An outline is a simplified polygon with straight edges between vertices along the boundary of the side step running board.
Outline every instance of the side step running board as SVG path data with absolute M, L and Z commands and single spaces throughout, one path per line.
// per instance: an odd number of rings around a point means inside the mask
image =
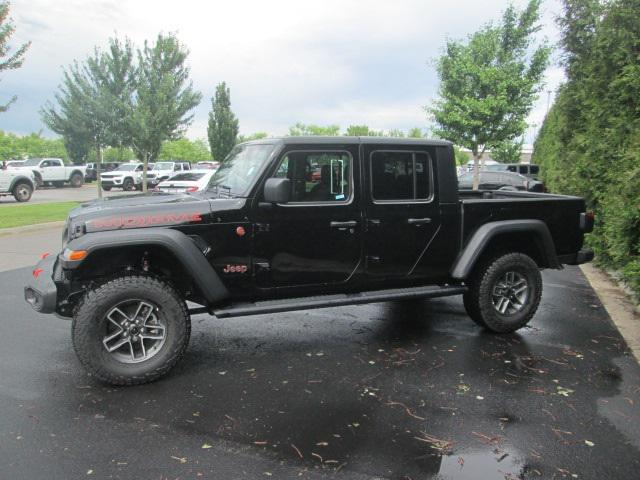
M 405 299 L 442 297 L 462 294 L 467 291 L 467 287 L 461 286 L 427 286 L 398 289 L 371 291 L 355 293 L 317 296 L 263 301 L 252 303 L 241 303 L 232 305 L 228 307 L 212 310 L 212 314 L 219 318 L 224 318 L 302 310 L 350 305 L 354 305 Z M 207 309 L 195 309 L 192 313 L 203 313 Z

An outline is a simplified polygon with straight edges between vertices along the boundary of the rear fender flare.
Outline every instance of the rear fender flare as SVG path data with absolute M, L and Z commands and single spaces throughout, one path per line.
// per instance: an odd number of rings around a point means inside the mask
M 560 268 L 553 239 L 547 226 L 542 220 L 527 219 L 529 220 L 512 220 L 489 222 L 479 227 L 469 240 L 452 267 L 451 274 L 452 278 L 463 280 L 467 278 L 472 271 L 476 263 L 489 245 L 492 239 L 499 235 L 514 233 L 530 233 L 541 251 L 542 259 L 546 265 L 552 268 Z
M 175 256 L 189 274 L 209 304 L 218 303 L 229 296 L 228 291 L 207 259 L 191 238 L 180 231 L 168 228 L 147 228 L 143 229 L 120 230 L 89 233 L 70 242 L 66 248 L 72 250 L 84 250 L 88 253 L 85 259 L 90 258 L 92 253 L 108 248 L 151 245 L 165 248 Z M 75 261 L 67 261 L 61 258 L 63 269 L 77 269 L 85 260 Z
M 35 186 L 33 181 L 28 176 L 24 175 L 21 175 L 14 178 L 11 183 L 10 186 L 7 191 L 9 192 L 13 192 L 13 190 L 17 184 L 21 182 L 25 182 L 29 184 L 31 186 L 32 190 L 35 190 Z

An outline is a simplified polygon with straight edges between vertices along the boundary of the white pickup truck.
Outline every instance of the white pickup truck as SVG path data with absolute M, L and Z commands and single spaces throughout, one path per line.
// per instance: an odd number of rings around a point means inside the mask
M 33 172 L 25 171 L 19 171 L 16 169 L 2 169 L 0 172 L 0 197 L 12 195 L 17 202 L 25 202 L 29 201 L 36 186 L 36 184 Z
M 14 168 L 15 171 L 22 171 L 29 170 L 33 172 L 38 186 L 42 186 L 46 184 L 51 184 L 57 187 L 61 187 L 67 182 L 73 187 L 77 188 L 83 186 L 86 170 L 86 166 L 81 166 L 75 165 L 69 166 L 65 166 L 61 158 L 32 158 L 25 161 L 20 167 Z

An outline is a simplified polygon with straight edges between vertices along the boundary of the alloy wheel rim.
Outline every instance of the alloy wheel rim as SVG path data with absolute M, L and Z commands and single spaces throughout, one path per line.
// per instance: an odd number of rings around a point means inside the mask
M 494 307 L 497 312 L 503 315 L 512 315 L 521 311 L 524 307 L 529 297 L 530 288 L 526 278 L 520 273 L 513 271 L 506 271 L 495 283 L 492 290 L 492 302 Z
M 158 307 L 147 301 L 135 299 L 122 302 L 110 309 L 105 316 L 106 330 L 102 340 L 103 347 L 117 361 L 128 364 L 146 361 L 158 354 L 166 339 L 166 325 L 160 316 Z
M 18 189 L 18 195 L 21 199 L 25 199 L 28 198 L 29 194 L 29 192 L 28 188 L 23 186 Z

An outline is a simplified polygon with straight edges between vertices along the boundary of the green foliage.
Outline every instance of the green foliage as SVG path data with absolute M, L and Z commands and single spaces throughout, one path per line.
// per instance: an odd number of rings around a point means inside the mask
M 491 150 L 491 158 L 502 163 L 519 163 L 521 155 L 524 139 L 522 138 L 519 140 L 513 141 L 505 140 L 494 145 Z
M 454 146 L 454 152 L 456 165 L 459 166 L 466 165 L 470 159 L 471 158 L 469 154 L 467 153 L 462 151 L 459 146 Z
M 540 164 L 543 178 L 552 191 L 584 196 L 588 204 L 596 213 L 596 226 L 588 241 L 596 251 L 596 259 L 600 264 L 620 271 L 623 277 L 636 292 L 640 292 L 640 61 L 638 53 L 640 33 L 640 0 L 615 0 L 600 3 L 592 0 L 565 0 L 564 5 L 564 17 L 558 22 L 561 26 L 567 82 L 562 86 L 534 144 L 533 162 Z
M 237 142 L 238 143 L 242 143 L 254 140 L 257 140 L 267 138 L 269 135 L 265 132 L 254 132 L 256 133 L 245 135 L 238 135 Z
M 9 16 L 10 4 L 6 1 L 0 1 L 0 72 L 7 70 L 13 70 L 21 67 L 23 63 L 26 52 L 29 47 L 31 42 L 26 43 L 17 48 L 18 49 L 11 54 L 8 43 L 15 31 L 15 27 Z M 5 112 L 14 101 L 18 98 L 14 95 L 6 104 L 0 106 L 0 112 Z
M 348 136 L 384 136 L 384 131 L 378 131 L 370 129 L 367 125 L 352 125 L 347 128 L 345 135 Z
M 145 163 L 145 172 L 147 164 L 157 159 L 164 141 L 180 139 L 194 116 L 188 113 L 198 105 L 201 99 L 201 94 L 193 89 L 192 83 L 189 79 L 189 69 L 185 64 L 189 52 L 173 34 L 160 34 L 153 45 L 145 41 L 143 49 L 138 51 L 138 63 L 132 113 L 129 119 L 129 130 L 132 147 L 137 157 Z M 143 190 L 146 190 L 146 175 L 143 182 Z
M 407 133 L 407 137 L 410 138 L 425 138 L 426 134 L 421 128 L 417 127 L 412 127 Z
M 340 135 L 340 127 L 337 125 L 320 126 L 312 124 L 306 124 L 299 122 L 294 125 L 295 126 L 290 127 L 288 135 L 291 136 L 335 136 Z
M 451 40 L 447 42 L 445 53 L 439 58 L 437 68 L 440 79 L 439 98 L 429 110 L 437 125 L 435 132 L 438 136 L 470 149 L 476 161 L 476 172 L 479 158 L 485 150 L 507 140 L 511 140 L 522 135 L 526 128 L 526 119 L 541 87 L 542 76 L 548 64 L 550 49 L 544 44 L 533 49 L 534 35 L 540 28 L 538 24 L 540 0 L 530 0 L 524 11 L 517 11 L 512 5 L 507 8 L 499 25 L 489 24 L 469 37 L 466 42 Z
M 64 161 L 69 159 L 62 139 L 50 139 L 42 137 L 40 133 L 33 133 L 24 136 L 20 136 L 0 130 L 0 160 L 21 159 L 43 157 L 49 157 L 62 158 Z
M 210 110 L 207 130 L 209 143 L 213 158 L 219 161 L 224 159 L 238 142 L 238 136 L 239 130 L 238 121 L 231 109 L 230 94 L 230 90 L 223 81 L 217 85 L 214 97 L 212 99 L 212 110 Z
M 186 138 L 169 141 L 165 141 L 158 156 L 158 160 L 180 160 L 194 162 L 212 160 L 212 158 L 207 141 L 200 139 L 192 141 Z

